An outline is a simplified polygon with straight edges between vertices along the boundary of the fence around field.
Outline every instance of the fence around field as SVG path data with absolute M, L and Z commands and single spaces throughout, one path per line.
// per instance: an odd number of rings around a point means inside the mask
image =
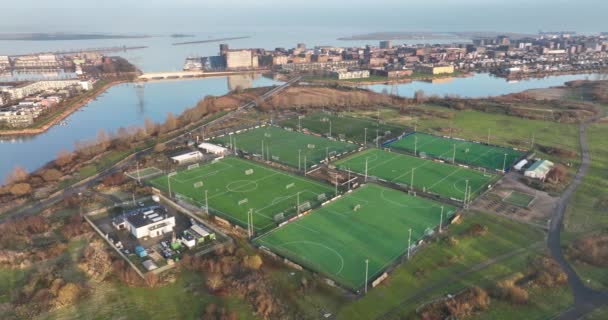
M 521 154 L 505 165 L 505 173 L 509 172 L 513 164 L 514 164 L 527 157 L 528 152 L 526 151 L 504 146 L 495 145 L 477 141 L 464 139 L 433 135 L 428 133 L 416 132 L 412 132 L 390 140 L 383 143 L 383 147 L 390 149 L 391 151 L 405 154 L 422 158 L 427 158 L 420 156 L 420 153 L 425 153 L 430 158 L 445 161 L 451 161 L 454 159 L 450 158 L 440 157 L 418 149 L 418 154 L 414 153 L 411 149 L 397 146 L 391 146 L 391 144 L 414 135 L 419 134 L 425 135 L 433 137 L 470 143 L 490 148 L 504 149 Z M 477 165 L 473 163 L 460 160 L 457 158 L 454 160 L 456 164 L 463 165 L 469 168 L 484 172 L 488 170 L 495 173 L 503 173 L 503 171 L 485 166 Z

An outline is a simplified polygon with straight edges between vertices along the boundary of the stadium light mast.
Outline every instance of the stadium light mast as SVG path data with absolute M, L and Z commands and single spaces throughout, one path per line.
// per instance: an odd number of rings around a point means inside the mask
M 137 176 L 137 180 L 139 184 L 141 184 L 140 177 L 139 164 L 137 160 L 136 162 L 136 166 Z
M 366 259 L 365 262 L 366 267 L 365 270 L 365 293 L 367 293 L 368 289 L 368 275 L 369 263 L 369 259 Z
M 379 131 L 380 130 L 376 129 L 376 147 L 379 148 Z
M 469 179 L 465 180 L 466 185 L 465 186 L 464 200 L 463 201 L 465 209 L 467 205 L 467 198 L 468 188 L 469 180 L 467 180 Z
M 171 196 L 171 177 L 177 174 L 175 173 L 177 172 L 172 172 L 167 175 L 168 187 L 169 199 Z
M 444 210 L 444 206 L 441 206 L 441 213 L 440 218 L 439 231 L 441 234 L 442 230 L 443 216 Z
M 416 167 L 412 168 L 411 174 L 410 189 L 411 190 L 413 190 L 414 180 L 414 173 L 416 168 L 414 168 Z
M 488 128 L 488 133 L 487 144 L 490 145 L 490 138 L 491 128 Z
M 302 115 L 299 115 L 298 118 L 298 129 L 299 131 L 303 130 L 301 128 L 301 123 Z
M 329 160 L 328 151 L 329 147 L 326 147 L 326 161 L 329 165 Z
M 209 214 L 208 198 L 208 190 L 205 190 L 205 206 L 207 214 Z
M 364 146 L 368 145 L 367 144 L 367 128 L 364 128 Z
M 456 148 L 456 144 L 454 144 L 453 147 L 453 157 L 452 161 L 454 165 L 455 162 Z
M 300 205 L 299 198 L 300 192 L 297 192 L 297 203 L 296 212 L 298 216 L 300 212 Z
M 506 171 L 505 172 L 506 168 L 506 163 L 507 153 L 504 154 L 503 166 L 503 170 L 502 170 L 504 174 Z
M 365 168 L 365 177 L 364 181 L 367 182 L 368 172 L 368 157 L 366 157 Z
M 335 176 L 335 196 L 339 195 L 338 194 L 338 175 L 336 171 Z
M 301 171 L 301 149 L 299 149 L 298 152 L 298 170 Z
M 332 137 L 332 123 L 330 119 L 328 119 L 329 125 L 329 137 Z
M 409 262 L 410 257 L 411 247 L 411 240 L 412 230 L 413 229 L 409 228 L 408 245 L 407 254 L 407 258 Z
M 264 152 L 264 141 L 262 138 L 262 147 L 261 152 L 262 156 L 262 160 L 264 160 L 265 157 Z
M 414 138 L 415 142 L 414 150 L 415 148 L 414 152 L 416 157 L 418 155 L 417 152 L 417 137 L 415 134 Z
M 348 169 L 348 189 L 350 192 L 351 188 L 351 171 L 349 167 Z

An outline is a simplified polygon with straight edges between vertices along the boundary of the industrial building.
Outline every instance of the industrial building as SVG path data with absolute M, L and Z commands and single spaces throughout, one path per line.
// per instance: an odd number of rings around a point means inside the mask
M 536 179 L 543 180 L 545 179 L 547 174 L 550 172 L 554 165 L 554 163 L 548 160 L 538 160 L 533 164 L 524 172 L 524 176 Z
M 248 69 L 257 68 L 258 66 L 258 60 L 257 56 L 253 56 L 252 51 L 250 50 L 230 50 L 225 52 L 226 68 L 230 70 Z
M 117 229 L 127 229 L 132 235 L 138 239 L 146 237 L 156 237 L 172 233 L 176 224 L 174 216 L 170 215 L 164 207 L 158 205 L 136 209 L 111 220 L 113 225 Z

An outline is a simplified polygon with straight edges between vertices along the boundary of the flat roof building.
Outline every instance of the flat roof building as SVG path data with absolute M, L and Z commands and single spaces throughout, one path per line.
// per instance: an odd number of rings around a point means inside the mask
M 157 237 L 165 234 L 172 233 L 175 226 L 175 217 L 169 214 L 165 207 L 155 205 L 157 206 L 152 206 L 133 210 L 113 219 L 112 222 L 113 226 L 117 229 L 127 229 L 135 238 L 152 237 Z
M 203 154 L 199 151 L 195 151 L 187 153 L 171 157 L 174 163 L 181 164 L 199 161 L 203 158 Z
M 204 142 L 204 143 L 199 144 L 198 148 L 199 148 L 209 153 L 211 153 L 217 155 L 224 155 L 228 150 L 227 148 L 217 145 L 209 143 Z
M 545 176 L 550 172 L 554 165 L 554 163 L 548 160 L 540 160 L 538 161 L 537 161 L 533 164 L 525 171 L 524 175 L 527 177 L 543 180 L 547 177 Z

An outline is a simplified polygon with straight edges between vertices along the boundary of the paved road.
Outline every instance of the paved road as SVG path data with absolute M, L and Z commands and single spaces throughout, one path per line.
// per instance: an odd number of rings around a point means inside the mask
M 125 170 L 136 160 L 153 152 L 152 147 L 144 150 L 137 152 L 124 159 L 113 166 L 103 171 L 72 186 L 54 194 L 48 198 L 16 211 L 0 216 L 0 224 L 9 219 L 37 214 L 46 207 L 60 201 L 66 196 L 81 193 L 95 185 L 99 180 L 116 172 L 120 172 Z M 167 144 L 177 143 L 187 140 L 192 133 L 205 128 L 228 120 L 256 106 L 257 101 L 251 101 L 230 112 L 223 116 L 195 128 L 165 142 Z M 265 100 L 280 92 L 299 81 L 302 77 L 295 77 L 280 86 L 275 87 L 262 95 L 259 99 Z
M 587 122 L 580 124 L 579 129 L 579 135 L 582 157 L 582 162 L 574 179 L 561 196 L 554 210 L 553 216 L 550 223 L 547 244 L 552 256 L 568 276 L 568 282 L 574 296 L 575 302 L 572 308 L 558 316 L 557 319 L 579 319 L 596 308 L 604 305 L 608 305 L 608 292 L 603 292 L 591 289 L 585 285 L 573 268 L 565 258 L 562 249 L 560 238 L 563 221 L 567 206 L 576 189 L 581 183 L 583 179 L 588 172 L 591 162 L 586 134 L 588 126 L 600 118 L 602 114 L 599 114 Z

